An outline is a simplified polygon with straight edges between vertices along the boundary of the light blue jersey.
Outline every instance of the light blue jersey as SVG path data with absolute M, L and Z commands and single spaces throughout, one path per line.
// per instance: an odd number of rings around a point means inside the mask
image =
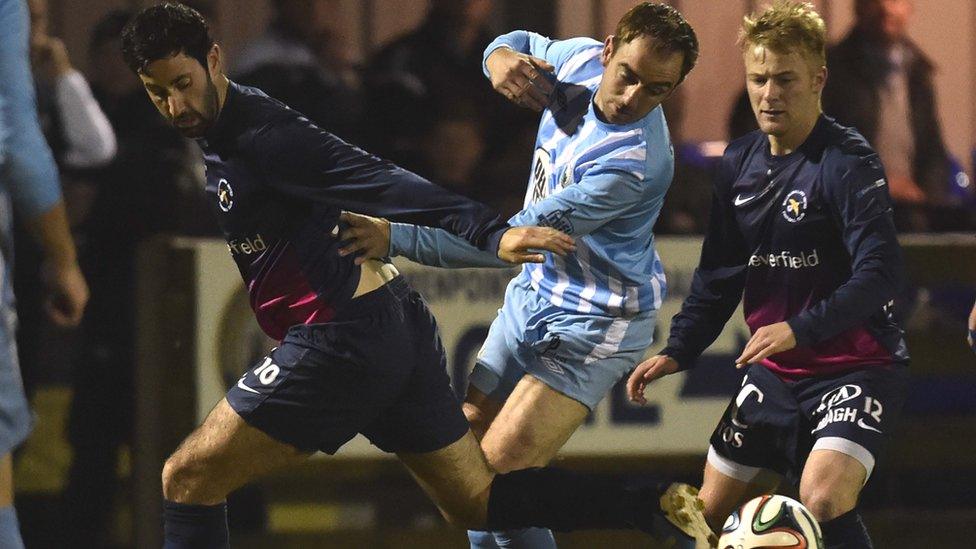
M 592 100 L 602 78 L 601 43 L 584 38 L 556 42 L 531 32 L 517 31 L 497 38 L 486 50 L 486 56 L 503 46 L 544 59 L 555 67 L 555 87 L 549 107 L 542 113 L 524 209 L 510 220 L 511 225 L 540 225 L 554 227 L 576 237 L 577 251 L 562 258 L 548 253 L 543 264 L 527 264 L 510 284 L 469 382 L 496 400 L 504 400 L 525 373 L 593 409 L 619 379 L 633 369 L 651 343 L 654 323 L 666 289 L 664 271 L 654 245 L 652 230 L 673 174 L 673 153 L 663 112 L 659 107 L 631 125 L 609 125 L 598 118 Z M 446 267 L 499 267 L 508 265 L 444 231 L 411 225 L 391 224 L 391 255 L 401 255 L 425 264 Z
M 652 230 L 673 175 L 673 150 L 661 107 L 630 125 L 614 125 L 603 122 L 596 114 L 593 97 L 603 75 L 601 60 L 602 44 L 587 37 L 557 42 L 533 33 L 518 31 L 498 37 L 486 50 L 487 54 L 503 46 L 544 59 L 555 67 L 556 84 L 550 107 L 542 113 L 523 211 L 513 217 L 511 224 L 552 226 L 577 238 L 577 252 L 564 258 L 549 253 L 544 264 L 526 264 L 521 274 L 540 295 L 556 306 L 575 312 L 625 316 L 660 308 L 666 288 L 664 271 L 655 249 Z
M 25 439 L 30 432 L 31 418 L 20 375 L 15 342 L 16 318 L 11 277 L 13 254 L 13 213 L 15 209 L 24 219 L 31 219 L 49 210 L 61 199 L 57 172 L 52 154 L 42 135 L 38 121 L 34 88 L 28 56 L 29 15 L 26 3 L 21 0 L 0 0 L 0 35 L 2 42 L 0 49 L 0 419 L 0 455 L 8 453 Z M 0 546 L 9 541 L 0 524 Z
M 486 56 L 498 48 L 507 47 L 545 59 L 555 67 L 556 82 L 550 106 L 542 114 L 523 211 L 511 218 L 510 224 L 552 226 L 576 238 L 577 252 L 562 258 L 550 253 L 543 264 L 525 264 L 519 278 L 554 306 L 572 312 L 620 317 L 658 310 L 666 292 L 664 268 L 654 248 L 653 229 L 673 174 L 673 152 L 665 119 L 660 107 L 630 125 L 611 125 L 598 119 L 592 99 L 602 77 L 601 43 L 585 37 L 557 42 L 531 32 L 517 31 L 498 37 L 486 50 Z M 502 265 L 497 259 L 481 253 L 443 231 L 394 224 L 391 245 L 393 255 L 401 254 L 428 264 L 449 267 Z

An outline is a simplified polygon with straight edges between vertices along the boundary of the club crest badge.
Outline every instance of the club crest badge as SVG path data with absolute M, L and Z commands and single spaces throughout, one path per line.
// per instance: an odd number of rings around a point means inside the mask
M 803 191 L 795 190 L 788 194 L 782 204 L 783 208 L 782 215 L 788 222 L 795 223 L 801 221 L 805 216 L 808 203 L 806 195 Z
M 222 178 L 218 181 L 217 192 L 218 205 L 223 212 L 229 212 L 233 206 L 234 202 L 234 193 L 232 188 L 228 181 Z

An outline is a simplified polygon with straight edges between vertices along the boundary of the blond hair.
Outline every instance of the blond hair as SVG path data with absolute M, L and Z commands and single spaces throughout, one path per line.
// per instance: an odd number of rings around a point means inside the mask
M 744 17 L 739 39 L 739 45 L 745 51 L 750 47 L 761 46 L 781 54 L 796 53 L 809 56 L 819 66 L 826 66 L 826 26 L 821 16 L 810 3 L 785 0 L 778 0 L 763 11 Z

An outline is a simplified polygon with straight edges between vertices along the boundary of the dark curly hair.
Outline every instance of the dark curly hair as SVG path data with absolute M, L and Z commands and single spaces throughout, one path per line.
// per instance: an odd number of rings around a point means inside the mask
M 631 9 L 619 20 L 614 33 L 616 40 L 623 44 L 645 35 L 654 38 L 660 51 L 683 53 L 683 60 L 681 72 L 681 81 L 689 73 L 696 64 L 699 54 L 699 43 L 694 30 L 677 9 L 669 5 L 649 2 L 642 2 Z
M 155 61 L 168 58 L 182 53 L 199 61 L 203 66 L 207 68 L 207 56 L 214 44 L 207 22 L 199 12 L 184 4 L 167 2 L 147 8 L 131 19 L 122 31 L 121 48 L 124 61 L 134 73 L 144 73 L 149 64 Z

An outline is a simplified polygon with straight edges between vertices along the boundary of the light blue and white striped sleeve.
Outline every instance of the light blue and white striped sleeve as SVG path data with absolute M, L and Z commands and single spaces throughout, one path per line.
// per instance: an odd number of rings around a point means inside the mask
M 643 199 L 646 187 L 643 171 L 643 161 L 637 162 L 638 150 L 631 152 L 635 159 L 614 159 L 588 171 L 579 182 L 532 204 L 514 216 L 509 223 L 514 226 L 524 226 L 531 225 L 552 227 L 576 238 L 591 233 L 636 205 Z
M 599 46 L 601 43 L 591 38 L 580 37 L 564 40 L 554 40 L 534 32 L 518 30 L 500 36 L 490 43 L 485 50 L 483 57 L 483 70 L 485 75 L 489 76 L 486 64 L 487 59 L 491 53 L 500 48 L 506 47 L 525 54 L 544 59 L 555 67 L 557 73 L 563 64 L 581 49 Z
M 0 183 L 9 190 L 16 210 L 29 219 L 47 211 L 59 201 L 61 196 L 58 174 L 54 159 L 41 131 L 37 116 L 34 86 L 29 64 L 28 49 L 28 13 L 25 1 L 0 0 L 0 34 L 3 38 L 3 45 L 0 49 L 0 169 Z
M 467 268 L 471 267 L 494 268 L 512 267 L 509 263 L 503 261 L 493 254 L 476 248 L 465 240 L 443 229 L 399 223 L 390 223 L 390 257 L 400 256 L 425 265 L 447 268 Z

